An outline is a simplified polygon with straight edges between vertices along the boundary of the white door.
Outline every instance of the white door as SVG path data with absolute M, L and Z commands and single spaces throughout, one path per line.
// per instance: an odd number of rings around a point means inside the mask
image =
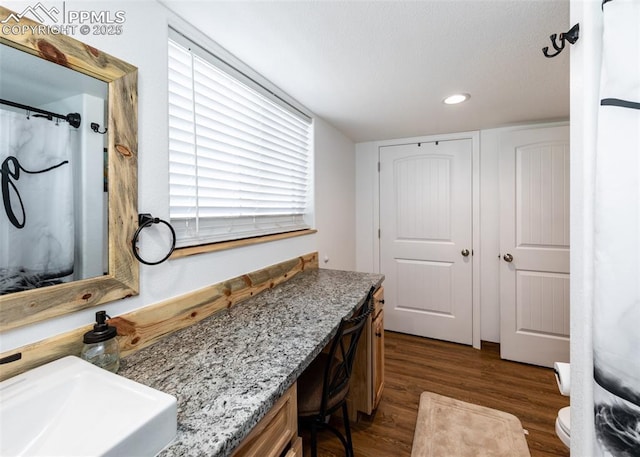
M 381 270 L 385 277 L 385 327 L 390 330 L 466 344 L 472 343 L 472 140 L 454 140 L 384 147 L 380 147 L 380 250 Z
M 500 140 L 500 193 L 501 197 L 500 246 L 500 338 L 502 358 L 544 366 L 553 366 L 554 361 L 569 361 L 569 127 L 555 127 L 508 132 Z

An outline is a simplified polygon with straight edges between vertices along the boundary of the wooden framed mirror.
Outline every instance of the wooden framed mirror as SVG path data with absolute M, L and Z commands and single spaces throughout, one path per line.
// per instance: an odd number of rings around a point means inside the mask
M 105 275 L 40 288 L 0 295 L 0 331 L 8 330 L 137 294 L 139 289 L 139 265 L 132 252 L 131 239 L 137 227 L 137 68 L 68 36 L 56 34 L 34 34 L 38 29 L 38 23 L 22 16 L 20 20 L 20 34 L 12 34 L 12 27 L 0 28 L 0 45 L 6 45 L 105 82 L 108 86 L 108 217 L 108 269 Z M 0 6 L 0 18 L 8 18 L 13 12 Z

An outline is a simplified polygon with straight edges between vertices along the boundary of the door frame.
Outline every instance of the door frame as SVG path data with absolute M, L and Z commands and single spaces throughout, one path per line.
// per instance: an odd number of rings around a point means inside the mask
M 480 274 L 480 162 L 480 131 L 474 131 L 448 134 L 434 135 L 379 141 L 368 143 L 376 149 L 375 160 L 370 161 L 371 168 L 356 171 L 359 173 L 375 173 L 376 177 L 370 184 L 370 193 L 373 197 L 372 202 L 373 217 L 369 221 L 370 239 L 373 255 L 370 260 L 373 272 L 380 273 L 380 240 L 378 236 L 378 232 L 380 225 L 380 176 L 377 168 L 380 161 L 380 147 L 440 141 L 467 139 L 472 140 L 472 247 L 473 251 L 472 270 L 472 346 L 479 350 L 481 346 Z M 368 222 L 357 215 L 357 227 L 358 233 L 365 233 L 360 225 Z

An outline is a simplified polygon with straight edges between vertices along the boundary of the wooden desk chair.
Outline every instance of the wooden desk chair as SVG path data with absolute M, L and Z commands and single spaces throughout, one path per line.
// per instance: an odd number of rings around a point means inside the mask
M 344 446 L 347 457 L 354 457 L 346 400 L 349 389 L 350 378 L 358 342 L 367 319 L 373 308 L 373 296 L 374 288 L 372 287 L 368 294 L 365 302 L 356 312 L 353 317 L 341 320 L 338 330 L 332 342 L 328 353 L 322 352 L 302 374 L 297 381 L 298 397 L 298 418 L 301 426 L 309 425 L 311 433 L 311 447 L 312 457 L 317 457 L 317 432 L 318 428 L 328 429 L 338 437 Z M 342 407 L 345 436 L 337 429 L 328 423 L 329 416 Z

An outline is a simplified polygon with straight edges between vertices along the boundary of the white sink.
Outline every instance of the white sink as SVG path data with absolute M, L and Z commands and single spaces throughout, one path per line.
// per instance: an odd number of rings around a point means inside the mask
M 95 366 L 77 357 L 68 356 L 0 382 L 0 456 L 23 456 L 69 457 L 76 456 L 154 456 L 175 438 L 177 427 L 177 415 L 176 398 Z

